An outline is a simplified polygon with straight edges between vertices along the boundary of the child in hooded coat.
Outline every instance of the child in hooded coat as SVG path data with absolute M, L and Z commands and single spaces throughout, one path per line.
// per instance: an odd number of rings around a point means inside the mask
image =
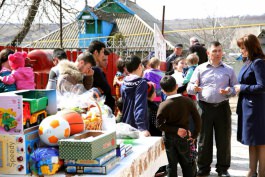
M 27 53 L 25 52 L 17 52 L 8 56 L 8 61 L 10 66 L 12 70 L 11 74 L 7 76 L 1 77 L 0 78 L 1 81 L 6 84 L 16 84 L 17 90 L 35 89 L 34 77 L 34 73 L 32 68 L 30 67 L 25 67 L 25 62 L 27 55 Z

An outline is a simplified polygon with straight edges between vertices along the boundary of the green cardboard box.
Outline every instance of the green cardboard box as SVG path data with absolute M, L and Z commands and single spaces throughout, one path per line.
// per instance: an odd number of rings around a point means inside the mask
M 116 148 L 116 132 L 114 131 L 110 132 L 106 131 L 88 130 L 83 133 L 74 135 L 66 139 L 59 140 L 58 145 L 59 143 L 59 156 L 61 159 L 70 160 L 89 160 L 94 159 L 107 152 L 111 150 Z

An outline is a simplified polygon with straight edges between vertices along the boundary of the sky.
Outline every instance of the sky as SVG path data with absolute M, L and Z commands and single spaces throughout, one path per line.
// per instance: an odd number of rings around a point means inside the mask
M 156 18 L 160 20 L 162 19 L 162 13 L 163 5 L 165 5 L 165 20 L 180 19 L 206 18 L 210 16 L 213 17 L 223 17 L 234 16 L 241 15 L 239 16 L 250 15 L 260 15 L 265 14 L 265 0 L 136 0 L 136 3 L 151 14 Z M 88 0 L 88 3 L 92 4 L 96 4 L 100 0 Z

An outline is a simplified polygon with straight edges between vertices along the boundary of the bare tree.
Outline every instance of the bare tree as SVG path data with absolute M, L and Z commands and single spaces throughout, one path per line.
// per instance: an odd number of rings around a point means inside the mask
M 2 0 L 1 4 L 0 5 L 0 9 L 1 9 L 5 2 L 5 0 Z
M 41 0 L 32 0 L 32 4 L 29 9 L 28 14 L 23 25 L 23 27 L 14 38 L 11 42 L 10 45 L 12 46 L 16 46 L 20 44 L 21 44 L 21 43 L 27 34 L 30 29 L 32 22 L 33 22 L 36 15 L 38 11 L 38 10 Z
M 53 24 L 57 24 L 59 28 L 59 14 L 60 16 L 59 9 L 60 7 L 59 0 L 43 0 L 45 1 L 39 0 L 3 0 L 0 4 L 0 30 L 7 31 L 3 29 L 8 29 L 5 25 L 12 25 L 15 29 L 19 29 L 15 36 L 11 39 L 8 45 L 17 46 L 21 44 L 31 29 L 32 24 L 39 24 L 39 30 L 42 30 L 43 26 L 42 24 L 46 23 Z M 70 1 L 66 0 L 62 0 L 63 7 L 62 5 L 63 14 L 63 23 L 68 23 L 74 21 L 78 10 L 73 7 L 80 0 L 72 0 Z M 12 33 L 6 34 L 8 33 L 2 33 L 3 37 L 7 39 L 12 35 Z M 37 30 L 35 26 L 34 30 Z

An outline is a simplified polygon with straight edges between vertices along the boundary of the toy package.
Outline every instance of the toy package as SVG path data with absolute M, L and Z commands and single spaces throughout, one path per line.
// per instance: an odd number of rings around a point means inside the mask
M 0 134 L 18 134 L 23 133 L 23 111 L 22 113 L 23 107 L 22 100 L 22 96 L 2 96 L 1 94 L 0 99 Z

